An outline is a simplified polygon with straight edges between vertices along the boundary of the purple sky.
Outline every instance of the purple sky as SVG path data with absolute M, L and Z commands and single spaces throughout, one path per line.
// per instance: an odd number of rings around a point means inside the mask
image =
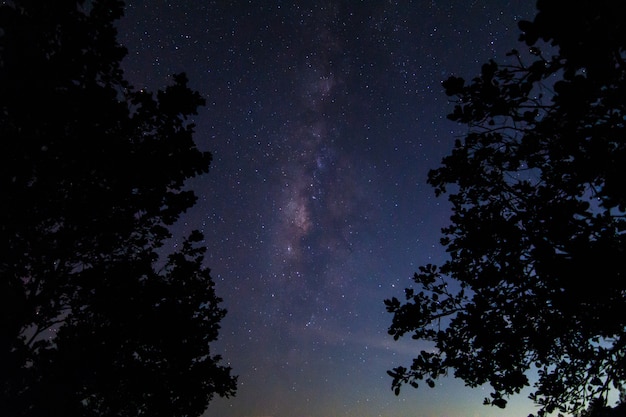
M 398 398 L 392 393 L 386 370 L 407 364 L 423 345 L 411 340 L 394 341 L 386 332 L 392 318 L 384 309 L 383 299 L 401 295 L 419 265 L 440 261 L 444 255 L 438 244 L 440 229 L 449 218 L 445 197 L 437 199 L 425 181 L 428 170 L 437 166 L 463 128 L 445 120 L 451 109 L 440 83 L 451 74 L 471 78 L 479 72 L 481 64 L 491 58 L 503 60 L 508 49 L 519 48 L 517 21 L 534 17 L 534 1 L 420 1 L 195 1 L 128 0 L 126 16 L 120 23 L 120 41 L 130 49 L 125 64 L 126 76 L 136 88 L 157 89 L 166 85 L 170 74 L 185 71 L 192 87 L 206 96 L 207 104 L 196 118 L 198 147 L 213 152 L 212 172 L 191 182 L 200 200 L 176 227 L 177 237 L 197 228 L 206 233 L 207 261 L 228 312 L 216 348 L 240 379 L 236 398 L 215 400 L 205 415 L 224 417 L 264 416 L 283 417 L 525 416 L 534 409 L 524 395 L 503 411 L 481 405 L 487 390 L 465 388 L 460 380 L 442 379 L 436 388 L 404 389 Z

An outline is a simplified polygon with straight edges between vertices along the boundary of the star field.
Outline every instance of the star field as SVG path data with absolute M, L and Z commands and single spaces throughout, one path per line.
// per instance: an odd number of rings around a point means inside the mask
M 200 199 L 175 228 L 177 239 L 196 228 L 204 232 L 208 250 L 206 259 L 228 312 L 215 349 L 240 377 L 236 398 L 214 400 L 205 415 L 225 417 L 262 416 L 496 416 L 500 410 L 482 406 L 483 390 L 464 388 L 460 382 L 446 378 L 437 389 L 404 390 L 399 397 L 393 396 L 386 370 L 409 361 L 422 346 L 411 340 L 395 342 L 385 333 L 392 317 L 385 312 L 383 299 L 401 294 L 419 265 L 440 260 L 444 255 L 438 246 L 439 230 L 449 220 L 445 198 L 437 199 L 425 181 L 428 170 L 437 166 L 461 131 L 444 117 L 451 109 L 439 83 L 452 74 L 472 78 L 488 58 L 503 59 L 505 52 L 517 46 L 517 21 L 534 17 L 534 3 L 522 1 L 201 1 L 128 0 L 125 18 L 119 24 L 120 40 L 130 51 L 125 63 L 126 76 L 136 88 L 157 89 L 167 84 L 170 73 L 187 72 L 191 87 L 201 92 L 208 102 L 195 119 L 197 145 L 213 154 L 212 172 L 189 183 Z M 505 415 L 527 415 L 531 410 L 528 400 L 512 401 Z

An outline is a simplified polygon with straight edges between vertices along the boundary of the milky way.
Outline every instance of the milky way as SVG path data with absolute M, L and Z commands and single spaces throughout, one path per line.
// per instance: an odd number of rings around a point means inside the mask
M 197 145 L 213 153 L 212 172 L 189 183 L 200 199 L 175 229 L 176 240 L 196 227 L 205 233 L 208 265 L 228 311 L 215 349 L 239 376 L 238 395 L 232 399 L 216 399 L 206 414 L 223 417 L 264 416 L 331 416 L 500 415 L 497 410 L 481 406 L 483 391 L 464 389 L 460 383 L 445 379 L 437 390 L 405 390 L 400 397 L 393 396 L 386 370 L 409 361 L 423 345 L 409 340 L 395 343 L 386 333 L 391 317 L 384 309 L 383 299 L 401 295 L 417 266 L 444 257 L 438 246 L 439 229 L 449 220 L 445 200 L 436 198 L 425 182 L 428 169 L 435 167 L 461 132 L 444 117 L 451 110 L 439 83 L 452 73 L 471 78 L 487 58 L 500 58 L 517 43 L 516 21 L 533 16 L 532 4 L 525 1 L 319 1 L 223 1 L 177 2 L 132 0 L 120 25 L 121 40 L 131 51 L 125 63 L 127 76 L 135 86 L 153 89 L 166 85 L 170 73 L 186 71 L 192 87 L 203 93 L 208 103 L 195 120 Z M 511 415 L 528 415 L 528 403 L 512 403 Z

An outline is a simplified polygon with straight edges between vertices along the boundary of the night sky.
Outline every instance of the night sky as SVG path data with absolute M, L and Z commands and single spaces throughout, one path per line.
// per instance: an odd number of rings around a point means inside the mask
M 437 388 L 404 389 L 398 398 L 393 394 L 386 371 L 398 365 L 407 366 L 423 344 L 409 339 L 396 342 L 386 333 L 392 317 L 385 311 L 383 299 L 402 295 L 418 265 L 440 262 L 445 255 L 438 244 L 440 230 L 450 218 L 445 198 L 437 198 L 425 181 L 428 170 L 437 166 L 464 128 L 445 119 L 451 109 L 440 83 L 451 74 L 471 78 L 479 72 L 481 64 L 491 58 L 503 61 L 508 50 L 519 47 L 517 21 L 535 17 L 534 1 L 451 0 L 447 1 L 194 1 L 127 0 L 126 16 L 119 24 L 119 40 L 130 50 L 124 65 L 127 79 L 137 88 L 155 90 L 168 84 L 171 73 L 186 72 L 192 88 L 201 92 L 208 102 L 195 119 L 197 145 L 215 156 L 210 173 L 189 182 L 199 201 L 176 226 L 174 244 L 195 228 L 205 232 L 208 265 L 228 312 L 213 353 L 220 353 L 239 378 L 236 398 L 214 400 L 205 415 L 220 417 L 269 416 L 277 417 L 376 416 L 524 416 L 535 409 L 524 395 L 502 410 L 481 405 L 488 390 L 465 388 L 460 380 L 443 379 Z

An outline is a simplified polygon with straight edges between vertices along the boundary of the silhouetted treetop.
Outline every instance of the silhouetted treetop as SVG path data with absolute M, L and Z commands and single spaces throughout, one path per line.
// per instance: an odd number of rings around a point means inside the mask
M 488 383 L 493 391 L 484 403 L 504 407 L 508 397 L 533 384 L 532 398 L 540 407 L 539 415 L 557 410 L 564 412 L 578 412 L 594 399 L 606 404 L 608 392 L 622 388 L 626 377 L 626 263 L 626 143 L 625 138 L 626 102 L 626 27 L 619 16 L 620 1 L 538 1 L 536 19 L 519 23 L 526 48 L 510 52 L 505 65 L 490 61 L 483 65 L 479 75 L 469 82 L 452 76 L 442 85 L 455 104 L 449 119 L 468 126 L 467 135 L 455 141 L 453 150 L 427 178 L 437 195 L 447 194 L 452 206 L 451 224 L 442 230 L 442 242 L 450 258 L 440 266 L 426 265 L 414 277 L 418 289 L 407 288 L 404 303 L 396 298 L 384 301 L 394 317 L 389 332 L 396 339 L 408 333 L 414 338 L 433 342 L 434 351 L 421 351 L 409 368 L 398 367 L 390 372 L 396 393 L 405 382 L 415 386 L 422 380 L 434 387 L 434 379 L 451 371 L 472 388 Z M 537 378 L 530 381 L 529 375 L 536 372 Z
M 16 0 L 0 4 L 0 136 L 3 148 L 0 154 L 0 187 L 4 204 L 0 213 L 0 414 L 15 416 L 89 416 L 118 415 L 185 416 L 202 415 L 213 395 L 229 396 L 235 393 L 235 378 L 210 349 L 224 314 L 208 268 L 204 265 L 201 233 L 193 232 L 175 252 L 168 253 L 162 245 L 172 235 L 168 228 L 197 200 L 193 192 L 185 188 L 185 180 L 208 172 L 211 155 L 198 149 L 193 140 L 194 126 L 189 120 L 205 102 L 199 93 L 188 88 L 185 74 L 173 75 L 171 85 L 155 93 L 134 89 L 124 78 L 120 64 L 127 51 L 116 40 L 115 20 L 122 16 L 124 2 L 109 0 L 63 0 L 51 2 Z

